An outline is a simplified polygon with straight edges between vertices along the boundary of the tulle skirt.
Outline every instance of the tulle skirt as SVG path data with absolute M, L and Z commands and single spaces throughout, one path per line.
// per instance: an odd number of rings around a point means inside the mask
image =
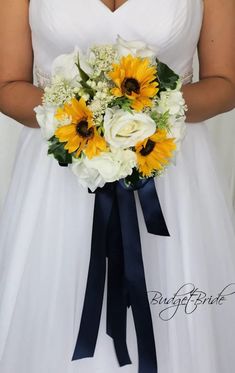
M 0 372 L 8 373 L 138 373 L 137 345 L 132 313 L 128 309 L 127 341 L 132 364 L 119 368 L 112 340 L 105 332 L 105 296 L 95 357 L 71 361 L 79 327 L 86 285 L 90 253 L 94 201 L 95 197 L 77 183 L 76 178 L 68 168 L 60 167 L 55 160 L 47 156 L 47 144 L 43 141 L 39 130 L 24 127 L 19 139 L 11 183 L 1 216 L 0 225 Z M 160 373 L 231 373 L 235 365 L 234 343 L 235 339 L 235 236 L 233 213 L 225 197 L 223 177 L 218 168 L 215 149 L 211 143 L 204 123 L 188 124 L 188 131 L 175 165 L 171 165 L 165 174 L 155 181 L 164 216 L 170 233 L 170 237 L 155 236 L 147 232 L 137 196 L 136 197 L 146 281 L 153 322 Z

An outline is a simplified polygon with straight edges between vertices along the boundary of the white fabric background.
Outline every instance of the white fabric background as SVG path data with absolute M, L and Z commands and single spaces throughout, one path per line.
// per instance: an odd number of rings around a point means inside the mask
M 208 121 L 207 124 L 209 126 L 210 132 L 216 147 L 218 150 L 219 158 L 221 162 L 224 174 L 229 187 L 229 194 L 228 198 L 231 199 L 235 208 L 235 149 L 234 145 L 235 133 L 235 110 L 230 112 L 216 117 Z M 0 209 L 1 209 L 9 184 L 11 176 L 13 164 L 14 164 L 15 151 L 18 137 L 22 126 L 18 123 L 0 113 Z M 197 77 L 198 71 L 197 61 L 195 58 L 195 78 Z

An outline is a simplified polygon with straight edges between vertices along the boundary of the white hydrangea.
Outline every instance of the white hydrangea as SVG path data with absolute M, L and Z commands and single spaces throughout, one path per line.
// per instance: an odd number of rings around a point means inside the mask
M 168 90 L 160 93 L 160 99 L 158 100 L 157 111 L 160 113 L 165 113 L 163 112 L 169 111 L 170 116 L 184 116 L 185 106 L 185 101 L 181 92 L 177 90 Z
M 179 83 L 177 89 L 164 91 L 160 93 L 160 98 L 157 103 L 156 111 L 162 114 L 168 111 L 169 115 L 169 131 L 168 136 L 175 139 L 177 146 L 177 151 L 179 151 L 183 139 L 186 133 L 185 112 L 187 108 L 182 92 L 179 90 L 181 85 Z

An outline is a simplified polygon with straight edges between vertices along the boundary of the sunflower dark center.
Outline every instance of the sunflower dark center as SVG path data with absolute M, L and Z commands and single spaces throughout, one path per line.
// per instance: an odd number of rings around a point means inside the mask
M 129 95 L 133 94 L 131 93 L 133 92 L 139 94 L 140 92 L 140 85 L 138 81 L 136 79 L 132 78 L 125 78 L 122 84 L 122 88 L 123 92 Z
M 155 146 L 155 142 L 149 139 L 147 142 L 145 147 L 143 147 L 143 148 L 140 152 L 140 153 L 142 156 L 146 156 L 150 154 L 153 150 Z
M 93 127 L 88 128 L 89 124 L 88 124 L 87 120 L 84 119 L 77 123 L 76 127 L 76 131 L 81 137 L 86 138 L 88 139 L 93 137 L 94 133 L 94 131 Z

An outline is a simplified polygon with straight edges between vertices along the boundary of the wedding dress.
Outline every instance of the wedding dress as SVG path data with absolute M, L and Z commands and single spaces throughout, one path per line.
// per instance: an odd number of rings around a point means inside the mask
M 78 184 L 75 177 L 68 168 L 60 167 L 55 160 L 47 156 L 47 144 L 43 141 L 40 130 L 24 127 L 19 138 L 11 183 L 1 217 L 0 232 L 0 373 L 138 373 L 138 359 L 135 332 L 131 310 L 128 308 L 127 342 L 132 364 L 120 368 L 115 353 L 112 340 L 105 332 L 105 296 L 97 344 L 94 357 L 71 361 L 78 332 L 83 304 L 89 263 L 94 201 L 94 196 Z M 159 373 L 232 373 L 235 365 L 234 343 L 235 338 L 235 237 L 233 216 L 224 196 L 223 177 L 217 169 L 216 154 L 204 123 L 188 123 L 187 133 L 175 165 L 170 166 L 165 174 L 155 181 L 164 216 L 170 233 L 170 237 L 155 236 L 147 232 L 139 202 L 136 198 L 146 280 L 155 335 Z M 159 59 L 168 64 L 188 83 L 191 79 L 193 57 L 199 38 L 203 15 L 203 0 L 129 0 L 113 13 L 99 0 L 31 0 L 29 12 L 34 54 L 34 74 L 35 84 L 45 86 L 50 76 L 50 69 L 53 59 L 59 54 L 71 52 L 76 44 L 84 50 L 92 44 L 113 43 L 118 35 L 127 40 L 142 40 L 155 47 Z

